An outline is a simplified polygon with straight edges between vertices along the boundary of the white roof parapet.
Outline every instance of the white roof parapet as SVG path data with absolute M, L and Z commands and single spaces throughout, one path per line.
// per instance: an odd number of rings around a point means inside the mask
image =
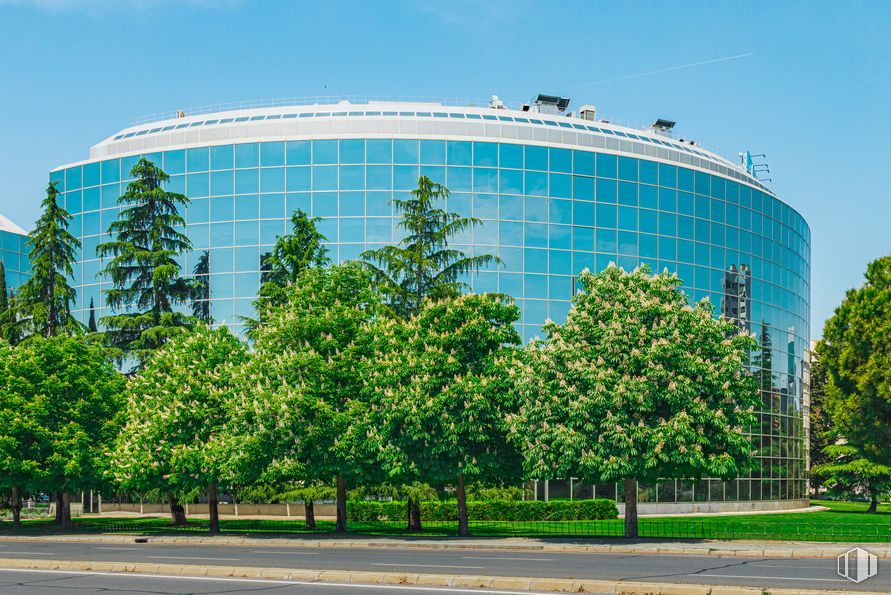
M 8 232 L 23 235 L 29 234 L 23 229 L 19 226 L 6 217 L 0 213 L 0 231 Z

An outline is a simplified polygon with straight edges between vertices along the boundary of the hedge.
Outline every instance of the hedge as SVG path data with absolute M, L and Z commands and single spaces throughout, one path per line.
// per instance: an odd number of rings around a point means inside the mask
M 469 520 L 520 521 L 548 521 L 616 519 L 618 515 L 618 510 L 614 501 L 607 499 L 587 499 L 571 501 L 515 501 L 507 500 L 485 501 L 471 501 L 467 503 Z M 407 521 L 407 509 L 405 501 L 353 501 L 348 506 L 348 519 L 358 521 Z M 421 521 L 457 521 L 457 501 L 425 501 L 421 503 Z

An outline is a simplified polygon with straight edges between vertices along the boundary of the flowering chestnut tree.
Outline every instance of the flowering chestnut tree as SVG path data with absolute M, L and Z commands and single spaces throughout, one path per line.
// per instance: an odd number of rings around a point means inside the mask
M 185 519 L 176 496 L 206 489 L 208 494 L 211 532 L 219 532 L 217 487 L 223 475 L 224 454 L 217 444 L 221 432 L 228 422 L 233 389 L 232 380 L 233 372 L 245 363 L 248 357 L 246 346 L 225 327 L 214 330 L 199 324 L 193 332 L 177 335 L 162 347 L 129 383 L 126 393 L 125 421 L 112 456 L 114 461 L 113 475 L 124 489 L 143 492 L 158 490 L 168 495 L 174 524 L 183 524 Z
M 713 307 L 705 300 L 691 307 L 679 288 L 681 281 L 674 274 L 651 275 L 646 266 L 629 273 L 612 266 L 596 274 L 584 270 L 579 277 L 581 289 L 574 297 L 565 324 L 549 322 L 544 327 L 548 341 L 531 343 L 516 377 L 522 403 L 520 412 L 511 418 L 512 435 L 524 453 L 526 473 L 539 479 L 575 477 L 604 482 L 624 480 L 626 537 L 637 537 L 637 482 L 651 482 L 662 478 L 719 477 L 727 480 L 738 475 L 754 454 L 754 447 L 743 430 L 755 423 L 754 408 L 758 405 L 757 384 L 745 367 L 748 354 L 758 346 L 752 337 L 739 331 L 730 321 L 713 318 Z
M 336 483 L 337 517 L 336 527 L 339 532 L 346 531 L 346 487 L 348 482 L 367 479 L 373 471 L 345 437 L 353 424 L 364 417 L 362 398 L 363 379 L 359 367 L 365 356 L 367 345 L 366 324 L 381 312 L 381 298 L 369 272 L 354 263 L 325 268 L 309 267 L 285 288 L 282 301 L 269 307 L 253 336 L 255 350 L 251 363 L 238 374 L 239 394 L 226 443 L 232 476 L 245 485 L 257 481 L 308 488 L 321 484 Z
M 514 446 L 507 441 L 507 414 L 515 409 L 516 398 L 511 386 L 509 372 L 512 367 L 513 346 L 521 342 L 513 325 L 519 317 L 519 308 L 496 296 L 469 294 L 450 299 L 424 301 L 419 313 L 407 320 L 382 320 L 373 328 L 374 344 L 366 369 L 368 386 L 372 394 L 365 439 L 371 444 L 390 479 L 407 483 L 416 480 L 433 484 L 451 484 L 456 486 L 460 536 L 469 534 L 465 491 L 465 481 L 517 481 L 522 477 L 521 459 Z

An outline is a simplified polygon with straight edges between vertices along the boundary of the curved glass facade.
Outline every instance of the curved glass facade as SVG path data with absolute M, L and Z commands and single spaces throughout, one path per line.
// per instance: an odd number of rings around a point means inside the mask
M 78 297 L 75 315 L 86 321 L 91 298 L 96 303 L 97 317 L 108 314 L 101 291 L 107 288 L 95 251 L 110 223 L 118 217 L 117 199 L 126 187 L 131 167 L 143 155 L 171 174 L 169 188 L 192 199 L 184 217 L 194 250 L 182 259 L 184 274 L 190 273 L 206 250 L 209 256 L 211 313 L 215 321 L 239 328 L 239 316 L 250 316 L 260 280 L 259 259 L 286 230 L 288 215 L 298 208 L 323 219 L 318 228 L 328 237 L 332 258 L 340 262 L 399 239 L 391 200 L 415 188 L 421 174 L 450 188 L 447 209 L 484 221 L 453 243 L 469 254 L 497 254 L 505 265 L 472 275 L 466 280 L 477 291 L 498 291 L 515 297 L 523 310 L 519 328 L 524 341 L 538 335 L 544 320 L 565 318 L 579 270 L 603 268 L 612 262 L 629 269 L 642 264 L 677 272 L 692 300 L 709 298 L 717 310 L 757 335 L 766 349 L 752 364 L 762 371 L 764 409 L 751 433 L 760 453 L 760 467 L 739 481 L 666 482 L 641 488 L 643 499 L 663 502 L 797 499 L 805 497 L 806 457 L 803 423 L 802 356 L 808 343 L 810 231 L 803 217 L 743 172 L 716 158 L 686 157 L 655 137 L 622 133 L 641 141 L 583 141 L 582 133 L 539 140 L 537 119 L 495 129 L 437 131 L 416 125 L 408 135 L 399 125 L 392 134 L 368 121 L 394 112 L 366 112 L 362 133 L 343 129 L 318 130 L 244 128 L 246 133 L 218 133 L 223 141 L 187 136 L 160 126 L 149 132 L 169 135 L 152 150 L 117 143 L 127 132 L 93 149 L 95 159 L 51 172 L 51 179 L 58 180 L 73 219 L 71 229 L 84 243 L 75 281 Z M 565 488 L 552 482 L 551 498 L 564 489 L 588 496 L 593 488 L 579 482 Z M 202 117 L 202 125 L 224 120 L 218 115 Z M 654 150 L 636 150 L 645 140 Z
M 26 243 L 29 238 L 25 235 L 0 229 L 0 262 L 4 264 L 7 286 L 8 290 L 15 290 L 31 277 L 28 249 Z

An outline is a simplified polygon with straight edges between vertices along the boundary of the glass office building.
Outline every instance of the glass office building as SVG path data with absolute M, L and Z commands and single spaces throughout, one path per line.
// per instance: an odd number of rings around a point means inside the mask
M 498 291 L 515 297 L 523 312 L 518 328 L 525 341 L 535 337 L 546 319 L 562 320 L 568 311 L 578 271 L 605 268 L 611 261 L 630 270 L 642 263 L 678 273 L 691 300 L 710 299 L 716 309 L 756 335 L 766 349 L 753 363 L 761 372 L 764 409 L 751 433 L 760 453 L 760 464 L 749 477 L 725 484 L 717 480 L 669 481 L 642 487 L 642 500 L 663 503 L 686 502 L 795 501 L 805 498 L 806 444 L 803 427 L 802 357 L 809 338 L 810 230 L 801 215 L 781 200 L 745 167 L 691 142 L 670 138 L 670 125 L 637 130 L 596 120 L 590 108 L 574 116 L 546 99 L 518 109 L 409 102 L 347 102 L 230 109 L 200 115 L 180 113 L 122 130 L 91 148 L 89 159 L 55 169 L 49 177 L 59 182 L 75 233 L 84 244 L 75 280 L 78 296 L 75 315 L 86 322 L 93 299 L 99 316 L 107 314 L 96 246 L 118 214 L 117 199 L 126 189 L 131 168 L 141 156 L 156 162 L 171 176 L 168 188 L 192 199 L 185 216 L 193 250 L 182 257 L 183 273 L 190 274 L 203 256 L 210 259 L 210 310 L 215 321 L 239 328 L 241 316 L 250 316 L 260 280 L 259 259 L 288 228 L 288 216 L 298 208 L 323 219 L 319 225 L 337 262 L 355 259 L 364 250 L 399 241 L 392 199 L 411 191 L 422 174 L 449 187 L 448 209 L 483 221 L 454 242 L 468 254 L 496 254 L 504 266 L 479 272 L 466 279 L 476 292 Z M 616 495 L 615 487 L 566 481 L 539 487 L 540 497 Z
M 29 249 L 26 244 L 28 239 L 27 232 L 4 216 L 0 214 L 0 261 L 4 265 L 7 289 L 13 291 L 17 290 L 31 275 L 28 255 Z

